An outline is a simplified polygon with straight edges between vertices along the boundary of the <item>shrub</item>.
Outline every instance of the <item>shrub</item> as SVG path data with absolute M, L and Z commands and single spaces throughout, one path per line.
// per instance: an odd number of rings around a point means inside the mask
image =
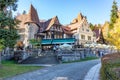
M 20 60 L 22 60 L 23 55 L 23 51 L 21 50 L 17 50 L 19 51 L 15 51 L 14 54 L 14 60 L 18 62 Z
M 120 74 L 118 70 L 117 72 L 118 68 L 120 71 L 120 54 L 118 53 L 114 53 L 112 54 L 108 54 L 102 57 L 101 62 L 102 62 L 101 73 L 101 80 L 120 80 L 120 78 L 119 74 Z

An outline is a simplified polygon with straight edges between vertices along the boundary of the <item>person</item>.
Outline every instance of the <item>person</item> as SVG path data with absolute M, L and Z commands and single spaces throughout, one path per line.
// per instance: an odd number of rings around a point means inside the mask
M 98 57 L 100 57 L 100 51 L 98 49 Z
M 54 54 L 56 50 L 56 49 L 55 45 L 53 48 Z
M 104 52 L 102 52 L 102 56 L 104 56 Z

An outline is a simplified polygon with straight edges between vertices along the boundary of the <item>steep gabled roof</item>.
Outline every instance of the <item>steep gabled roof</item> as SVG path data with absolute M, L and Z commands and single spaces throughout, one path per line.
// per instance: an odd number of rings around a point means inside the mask
M 40 28 L 40 23 L 38 15 L 36 10 L 31 3 L 30 9 L 28 14 L 25 14 L 19 15 L 15 18 L 17 19 L 22 22 L 20 22 L 20 27 L 24 28 L 25 26 L 24 27 L 25 23 L 34 23 L 38 25 Z
M 78 22 L 81 22 L 82 18 L 83 20 L 83 16 L 80 12 L 77 17 Z
M 84 17 L 80 12 L 77 17 L 78 18 L 73 19 L 73 21 L 71 23 L 73 24 L 79 22 L 81 22 Z
M 39 22 L 39 18 L 36 10 L 33 6 L 32 4 L 31 4 L 29 12 L 27 16 L 27 19 L 25 23 L 31 22 L 29 23 L 35 23 L 39 25 L 40 23 Z
M 76 22 L 76 23 L 65 26 L 62 27 L 64 32 L 67 34 L 73 34 L 77 32 L 77 28 L 81 27 L 82 25 L 86 20 L 84 17 L 80 22 Z
M 41 28 L 42 28 L 41 32 L 46 31 L 46 29 L 50 23 L 51 19 L 48 20 L 44 22 L 40 22 Z
M 43 31 L 47 31 L 48 30 L 54 25 L 61 25 L 59 22 L 59 20 L 57 16 L 54 17 L 44 22 L 40 22 L 41 28 L 42 26 Z
M 56 24 L 57 25 L 61 25 L 59 22 L 58 17 L 56 16 L 52 18 L 47 28 L 45 29 L 48 30 L 52 27 L 52 25 Z

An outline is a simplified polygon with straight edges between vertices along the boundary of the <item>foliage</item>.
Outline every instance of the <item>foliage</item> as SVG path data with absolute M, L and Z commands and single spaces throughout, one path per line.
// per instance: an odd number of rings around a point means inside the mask
M 19 37 L 19 34 L 18 36 L 16 29 L 16 25 L 20 22 L 18 21 L 12 17 L 12 10 L 15 11 L 17 7 L 17 6 L 16 2 L 19 0 L 0 0 L 0 39 L 3 39 L 4 41 L 4 46 L 7 47 L 13 47 L 16 42 L 16 41 Z
M 115 45 L 119 50 L 120 48 L 120 44 L 119 46 L 120 42 L 120 21 L 119 23 L 120 19 L 119 17 L 116 21 L 115 25 L 114 23 L 114 28 L 113 29 L 109 31 L 107 41 L 108 39 L 109 43 Z
M 110 29 L 111 29 L 114 27 L 114 23 L 116 23 L 116 20 L 118 17 L 117 11 L 118 12 L 117 2 L 114 0 L 113 3 L 112 9 L 111 12 L 110 25 Z
M 109 22 L 104 22 L 106 23 L 102 26 L 102 30 L 104 39 L 106 39 L 108 36 L 109 26 Z
M 0 0 L 0 11 L 5 11 L 6 8 L 12 8 L 12 10 L 16 11 L 17 4 L 15 3 L 19 0 Z
M 35 46 L 40 46 L 41 48 L 41 39 L 32 39 L 31 38 L 30 43 Z
M 1 29 L 5 28 L 10 29 L 10 30 L 16 28 L 17 28 L 17 24 L 21 21 L 19 21 L 11 17 L 6 16 L 3 12 L 0 12 L 0 28 L 3 28 Z
M 15 11 L 17 7 L 17 6 L 16 2 L 19 0 L 0 0 L 0 28 L 6 28 L 7 27 L 9 29 L 13 29 L 19 22 L 19 21 L 13 18 L 12 15 L 12 10 Z
M 120 74 L 118 73 L 113 69 L 119 69 L 120 65 L 120 54 L 118 53 L 114 53 L 112 54 L 108 54 L 103 57 L 102 56 L 101 63 L 102 61 L 101 74 L 101 80 L 120 80 L 120 76 L 117 76 Z
M 95 27 L 91 22 L 90 25 L 91 30 L 94 30 L 94 26 Z
M 26 14 L 26 13 L 25 9 L 22 14 Z
M 24 46 L 23 42 L 22 41 L 18 41 L 16 45 L 14 46 L 19 50 L 23 50 Z
M 16 41 L 19 37 L 19 35 L 18 35 L 16 30 L 11 30 L 11 31 L 7 29 L 0 29 L 0 39 L 3 39 L 4 41 L 4 46 L 7 47 L 13 47 L 15 45 Z
M 3 50 L 5 46 L 4 45 L 4 40 L 2 39 L 0 39 L 0 51 L 2 51 Z

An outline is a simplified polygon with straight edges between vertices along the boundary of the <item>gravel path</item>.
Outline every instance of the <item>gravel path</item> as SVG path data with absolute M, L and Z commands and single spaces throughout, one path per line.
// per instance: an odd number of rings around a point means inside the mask
M 74 63 L 62 64 L 50 67 L 49 67 L 42 69 L 32 72 L 27 73 L 20 75 L 18 75 L 14 77 L 6 79 L 4 80 L 84 80 L 85 75 L 86 75 L 90 68 L 99 63 L 100 63 L 100 60 L 92 60 L 90 61 L 80 62 Z

